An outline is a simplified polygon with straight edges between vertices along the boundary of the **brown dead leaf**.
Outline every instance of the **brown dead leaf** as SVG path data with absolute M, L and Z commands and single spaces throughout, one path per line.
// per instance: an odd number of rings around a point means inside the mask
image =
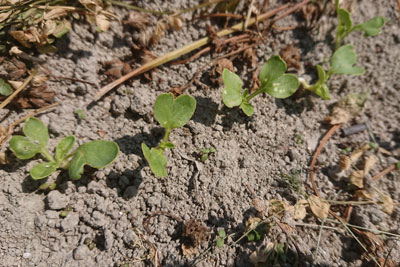
M 314 25 L 320 15 L 322 11 L 322 7 L 320 3 L 317 1 L 316 1 L 312 3 L 314 4 L 304 6 L 301 8 L 301 12 L 304 19 L 306 20 L 308 25 L 310 26 Z
M 58 18 L 67 16 L 68 14 L 68 13 L 65 7 L 61 7 L 62 6 L 52 9 L 48 12 L 47 12 L 43 15 L 43 19 L 46 20 L 53 20 Z
M 331 125 L 346 123 L 356 116 L 360 114 L 363 108 L 368 97 L 368 93 L 361 93 L 357 94 L 350 94 L 342 99 L 334 106 L 332 111 L 330 115 L 325 118 Z
M 299 49 L 293 44 L 290 44 L 283 47 L 280 52 L 280 55 L 285 62 L 287 63 L 287 67 L 290 68 L 292 67 L 298 70 L 300 67 L 301 66 L 299 61 L 301 58 L 301 54 Z
M 283 201 L 278 200 L 274 199 L 270 199 L 272 200 L 269 200 L 269 204 L 268 215 L 276 215 L 280 214 L 285 211 L 287 210 L 289 205 Z
M 257 56 L 255 54 L 254 49 L 250 47 L 245 50 L 244 49 L 243 55 L 244 59 L 250 62 L 252 68 L 254 68 L 257 64 Z
M 308 204 L 307 200 L 300 200 L 292 207 L 294 207 L 293 214 L 293 219 L 298 220 L 303 220 L 305 217 L 307 213 L 306 212 L 306 207 Z
M 371 192 L 365 189 L 359 189 L 361 190 L 357 190 L 354 195 L 357 199 L 369 200 L 373 200 L 374 199 L 374 195 L 373 192 Z
M 148 43 L 150 46 L 157 44 L 164 36 L 166 31 L 170 30 L 169 29 L 169 25 L 166 21 L 162 20 L 161 20 L 157 22 L 156 27 Z
M 391 197 L 385 194 L 380 194 L 381 198 L 382 203 L 383 202 L 382 206 L 382 210 L 386 213 L 390 215 L 393 213 L 394 207 L 394 203 Z
M 101 13 L 95 16 L 96 24 L 99 30 L 104 32 L 108 30 L 110 26 L 110 21 L 108 17 Z
M 182 251 L 185 256 L 189 256 L 197 252 L 197 247 L 202 243 L 208 239 L 209 235 L 209 229 L 203 225 L 200 221 L 194 220 L 190 220 L 184 224 L 184 231 L 183 236 L 184 240 L 181 247 Z
M 182 28 L 183 24 L 183 19 L 179 16 L 169 16 L 168 19 L 169 27 L 170 29 L 179 30 Z
M 329 213 L 330 205 L 327 201 L 319 197 L 314 195 L 310 195 L 308 199 L 308 202 L 312 211 L 314 215 L 320 218 L 327 218 Z
M 23 83 L 22 81 L 15 81 L 9 80 L 7 81 L 15 90 L 19 88 L 20 88 Z
M 251 217 L 246 221 L 245 225 L 246 227 L 245 232 L 252 230 L 250 229 L 255 229 L 262 220 L 260 218 L 256 217 Z
M 12 12 L 10 9 L 10 11 L 2 13 L 0 13 L 0 23 L 7 19 L 11 14 Z
M 212 78 L 211 79 L 214 83 L 221 84 L 222 84 L 222 75 L 223 71 L 225 68 L 230 70 L 230 71 L 234 72 L 233 62 L 228 59 L 224 58 L 221 59 L 219 59 L 214 66 L 215 66 L 210 73 Z
M 364 175 L 367 175 L 372 168 L 373 166 L 377 161 L 375 157 L 373 155 L 369 155 L 365 160 L 364 173 Z
M 365 175 L 364 170 L 356 170 L 351 174 L 349 179 L 351 184 L 359 188 L 363 188 L 364 187 L 364 183 L 363 183 Z
M 361 240 L 365 245 L 371 253 L 375 253 L 383 251 L 384 243 L 381 237 L 370 232 L 358 230 L 357 233 Z
M 5 152 L 0 152 L 0 164 L 2 165 L 6 165 L 10 163 L 10 159 L 9 158 Z
M 9 31 L 8 33 L 23 46 L 27 48 L 31 48 L 32 46 L 32 44 L 30 44 L 29 39 L 25 34 L 24 31 L 17 30 L 15 31 Z
M 249 258 L 251 263 L 256 267 L 266 266 L 265 265 L 270 255 L 272 250 L 274 249 L 274 245 L 272 242 L 268 242 L 265 248 L 259 249 L 255 250 L 257 251 L 252 252 Z
M 132 11 L 134 12 L 130 12 L 127 19 L 122 21 L 123 24 L 128 25 L 135 29 L 142 31 L 146 29 L 146 27 L 150 24 L 150 20 L 149 19 L 148 14 L 140 12 Z
M 380 266 L 389 267 L 398 267 L 399 265 L 399 263 L 394 262 L 392 259 L 388 258 L 378 258 L 378 264 L 379 262 Z
M 257 197 L 252 199 L 252 204 L 255 209 L 259 214 L 263 214 L 267 209 L 267 207 L 260 198 Z

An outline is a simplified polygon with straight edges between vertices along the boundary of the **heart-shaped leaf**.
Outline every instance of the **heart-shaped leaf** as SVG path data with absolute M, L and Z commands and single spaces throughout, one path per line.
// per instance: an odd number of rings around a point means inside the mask
M 150 168 L 155 175 L 159 177 L 165 177 L 167 174 L 166 170 L 166 166 L 167 162 L 162 149 L 155 148 L 151 148 L 151 151 L 149 148 L 145 143 L 142 143 L 142 151 L 146 159 L 150 166 Z
M 358 30 L 363 31 L 365 36 L 374 36 L 380 33 L 381 33 L 383 27 L 385 23 L 385 19 L 383 17 L 379 16 L 373 18 L 368 21 L 361 24 L 356 25 L 352 28 L 355 30 Z
M 66 136 L 68 137 L 63 138 L 58 144 L 56 148 L 55 157 L 56 161 L 62 161 L 67 153 L 70 151 L 73 146 L 75 141 L 75 137 L 73 136 Z
M 224 89 L 223 90 L 223 103 L 228 107 L 230 108 L 241 105 L 242 99 L 241 92 L 243 84 L 242 81 L 239 76 L 227 69 L 224 69 L 223 74 Z
M 113 162 L 117 156 L 119 152 L 119 147 L 115 142 L 103 140 L 96 140 L 84 144 L 79 147 L 76 151 L 70 163 L 69 168 L 69 174 L 71 179 L 79 179 L 83 171 L 84 165 L 88 165 L 91 167 L 99 169 L 105 167 Z
M 181 127 L 187 123 L 193 115 L 196 108 L 196 100 L 192 97 L 188 95 L 181 95 L 174 100 L 172 92 L 167 94 L 162 94 L 157 97 L 154 107 L 154 111 L 156 119 L 160 124 L 162 126 L 167 129 L 172 129 Z
M 10 95 L 13 91 L 11 85 L 3 80 L 3 79 L 0 78 L 0 95 L 6 96 Z
M 32 142 L 28 137 L 16 135 L 11 138 L 10 143 L 10 148 L 13 153 L 20 159 L 29 159 L 33 157 L 38 153 L 40 152 L 41 148 L 41 146 Z
M 285 62 L 280 56 L 276 55 L 277 56 L 272 56 L 262 67 L 260 71 L 259 78 L 262 84 L 261 87 L 268 86 L 275 80 L 286 72 L 287 67 Z
M 279 98 L 286 98 L 290 96 L 295 93 L 299 86 L 299 82 L 296 76 L 291 74 L 283 74 L 283 75 L 275 79 L 265 87 L 264 91 L 274 97 Z
M 50 175 L 55 172 L 58 167 L 58 164 L 55 162 L 43 162 L 45 163 L 40 163 L 36 165 L 30 170 L 30 174 L 33 179 L 35 180 L 42 179 Z
M 41 146 L 41 147 L 45 147 L 47 144 L 49 138 L 48 131 L 48 130 L 45 124 L 40 120 L 34 117 L 30 117 L 28 118 L 27 118 L 23 127 L 23 133 L 35 143 Z
M 341 74 L 360 75 L 364 73 L 365 72 L 364 68 L 353 65 L 355 64 L 357 59 L 357 55 L 352 45 L 345 45 L 336 50 L 331 59 L 331 66 L 328 75 L 333 74 Z

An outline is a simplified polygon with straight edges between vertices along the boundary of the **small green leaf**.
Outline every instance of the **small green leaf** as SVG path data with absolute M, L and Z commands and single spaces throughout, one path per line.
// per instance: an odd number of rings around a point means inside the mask
M 399 171 L 400 170 L 400 161 L 396 163 L 396 167 Z
M 361 24 L 356 25 L 352 28 L 355 30 L 358 30 L 363 31 L 365 36 L 374 36 L 380 33 L 381 33 L 383 27 L 385 23 L 385 18 L 381 17 L 382 16 L 377 16 Z
M 251 103 L 250 103 L 244 99 L 245 100 L 241 103 L 240 107 L 247 116 L 252 116 L 254 113 L 254 108 Z
M 337 31 L 337 36 L 339 39 L 343 39 L 347 34 L 351 32 L 352 26 L 352 22 L 350 14 L 347 10 L 339 8 L 340 9 L 337 9 L 338 22 Z
M 56 161 L 62 161 L 67 153 L 70 151 L 73 146 L 75 141 L 75 137 L 73 136 L 66 136 L 68 137 L 63 138 L 58 144 L 56 148 L 55 157 Z
M 96 140 L 84 144 L 79 147 L 77 151 L 81 151 L 84 156 L 87 165 L 91 167 L 99 169 L 105 167 L 110 164 L 115 160 L 119 153 L 119 147 L 115 142 L 103 140 Z
M 150 166 L 150 168 L 154 174 L 158 177 L 163 177 L 167 176 L 166 167 L 167 162 L 162 149 L 154 148 L 149 149 L 147 145 L 144 143 L 142 143 L 142 151 L 144 155 Z
M 3 80 L 3 79 L 0 78 L 0 95 L 6 96 L 10 95 L 13 91 L 11 85 Z
M 187 123 L 193 115 L 196 108 L 196 100 L 192 97 L 188 95 L 181 95 L 174 100 L 172 92 L 167 94 L 162 94 L 157 97 L 154 107 L 154 112 L 156 119 L 160 124 L 163 127 L 167 129 L 172 129 L 181 127 Z
M 299 86 L 299 82 L 296 76 L 292 74 L 284 74 L 271 82 L 264 90 L 267 93 L 274 97 L 279 98 L 286 98 L 290 96 L 295 93 Z
M 78 114 L 79 119 L 83 120 L 86 119 L 86 116 L 82 109 L 78 109 L 77 111 L 76 109 L 77 116 Z
M 42 179 L 50 175 L 55 172 L 58 167 L 58 164 L 55 162 L 43 162 L 45 163 L 40 163 L 31 168 L 30 173 L 31 177 L 35 180 Z
M 227 69 L 224 69 L 223 74 L 224 89 L 223 90 L 223 103 L 228 107 L 230 108 L 241 105 L 242 99 L 241 92 L 243 84 L 242 81 L 239 76 Z
M 41 146 L 41 147 L 45 147 L 47 144 L 49 138 L 48 131 L 48 130 L 45 124 L 40 120 L 34 117 L 30 117 L 28 118 L 27 118 L 23 127 L 23 133 L 35 143 Z
M 326 100 L 330 100 L 331 98 L 328 86 L 326 85 L 328 84 L 321 84 L 323 85 L 317 87 L 312 91 L 315 93 L 323 99 Z
M 72 159 L 69 165 L 68 171 L 70 179 L 75 180 L 81 179 L 80 178 L 84 171 L 84 167 L 85 163 L 86 163 L 84 154 L 82 151 L 78 150 L 77 150 Z
M 13 153 L 20 159 L 29 159 L 33 157 L 38 153 L 40 152 L 41 147 L 37 144 L 33 143 L 30 139 L 24 136 L 22 136 L 16 135 L 11 138 L 10 143 L 10 148 Z
M 119 147 L 115 142 L 103 140 L 96 140 L 84 144 L 79 147 L 76 151 L 69 165 L 68 171 L 71 179 L 75 180 L 80 178 L 84 170 L 84 165 L 88 165 L 91 167 L 99 169 L 105 167 L 113 162 L 117 156 L 119 152 Z
M 275 80 L 283 75 L 286 71 L 286 64 L 285 62 L 280 56 L 276 55 L 277 56 L 272 56 L 262 67 L 260 71 L 259 78 L 262 84 L 261 86 L 263 87 L 263 83 L 266 86 L 270 85 Z
M 221 238 L 225 238 L 226 237 L 226 233 L 225 230 L 222 229 L 218 231 L 218 236 Z
M 216 244 L 217 248 L 219 248 L 223 247 L 224 243 L 224 239 L 222 238 L 217 238 Z
M 345 45 L 336 50 L 331 59 L 331 66 L 328 75 L 331 74 L 341 74 L 360 75 L 364 73 L 365 72 L 364 68 L 355 66 L 353 65 L 356 63 L 357 55 L 352 45 Z

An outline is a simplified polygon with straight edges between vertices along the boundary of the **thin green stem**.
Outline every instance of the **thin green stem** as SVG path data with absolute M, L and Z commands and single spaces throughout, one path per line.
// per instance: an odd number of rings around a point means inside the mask
M 165 128 L 165 134 L 158 147 L 159 148 L 165 148 L 165 144 L 168 143 L 169 139 L 169 137 L 173 129 Z
M 48 161 L 53 162 L 55 161 L 53 157 L 44 146 L 40 151 L 41 155 L 43 155 Z
M 248 102 L 253 98 L 259 94 L 263 92 L 264 92 L 263 88 L 260 88 L 254 92 L 246 97 L 246 99 Z

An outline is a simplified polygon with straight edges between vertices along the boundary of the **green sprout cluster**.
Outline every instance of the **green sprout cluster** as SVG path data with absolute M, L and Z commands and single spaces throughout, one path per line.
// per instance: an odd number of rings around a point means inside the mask
M 327 71 L 321 65 L 316 65 L 318 80 L 313 84 L 309 85 L 304 78 L 298 78 L 294 75 L 285 73 L 287 68 L 285 62 L 281 57 L 276 55 L 271 57 L 262 67 L 259 76 L 261 86 L 256 91 L 251 93 L 246 89 L 242 89 L 243 83 L 239 76 L 227 69 L 224 69 L 223 74 L 224 89 L 223 90 L 223 101 L 226 106 L 230 108 L 239 106 L 248 117 L 254 114 L 254 108 L 250 101 L 252 98 L 261 93 L 266 93 L 276 98 L 287 98 L 294 94 L 297 90 L 300 84 L 305 89 L 313 92 L 325 100 L 330 100 L 330 95 L 329 88 L 327 84 L 332 75 L 364 75 L 365 69 L 355 65 L 357 58 L 356 51 L 352 45 L 341 45 L 344 39 L 352 32 L 357 30 L 364 32 L 364 36 L 374 36 L 380 33 L 385 22 L 384 18 L 379 16 L 360 24 L 353 25 L 350 14 L 348 11 L 339 7 L 338 1 L 336 1 L 336 6 L 338 19 L 338 23 L 336 35 L 336 48 L 330 59 L 330 66 Z
M 92 141 L 81 145 L 74 151 L 70 152 L 74 145 L 75 141 L 75 136 L 68 136 L 62 139 L 56 147 L 54 156 L 47 150 L 47 146 L 49 138 L 48 130 L 45 124 L 41 120 L 30 116 L 26 120 L 22 130 L 25 136 L 16 135 L 11 138 L 10 143 L 11 151 L 20 159 L 28 159 L 32 158 L 39 153 L 48 161 L 34 165 L 30 171 L 31 177 L 36 180 L 45 178 L 52 174 L 59 168 L 68 170 L 70 179 L 75 180 L 80 179 L 86 165 L 97 169 L 104 168 L 115 160 L 119 152 L 119 147 L 115 142 L 103 140 Z
M 165 135 L 158 146 L 150 149 L 144 142 L 141 146 L 143 153 L 150 166 L 150 168 L 155 175 L 159 177 L 165 177 L 167 174 L 166 167 L 167 161 L 164 153 L 165 149 L 170 149 L 174 148 L 174 144 L 169 141 L 169 137 L 173 129 L 181 127 L 187 123 L 194 114 L 196 107 L 196 100 L 192 97 L 188 95 L 181 95 L 174 99 L 173 93 L 168 93 L 166 94 L 162 94 L 157 97 L 154 107 L 154 114 L 156 119 L 165 130 Z

